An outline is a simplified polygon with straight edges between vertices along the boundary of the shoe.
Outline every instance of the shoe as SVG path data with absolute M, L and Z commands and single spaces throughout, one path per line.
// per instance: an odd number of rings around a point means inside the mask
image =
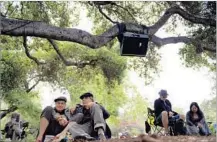
M 100 140 L 104 140 L 102 141 L 106 140 L 106 138 L 104 134 L 98 134 Z
M 162 136 L 170 136 L 170 134 L 168 133 L 166 133 Z
M 88 136 L 77 136 L 73 139 L 76 140 L 83 140 L 92 141 L 97 140 L 95 138 Z
M 170 136 L 170 133 L 168 132 L 164 132 L 163 136 Z
M 95 141 L 96 139 L 95 138 L 90 136 L 86 136 L 87 141 Z
M 100 129 L 99 127 L 98 132 L 99 139 L 104 141 L 105 139 L 106 141 L 105 133 L 104 135 L 104 131 L 101 127 Z
M 78 136 L 74 137 L 74 140 L 86 140 L 88 139 L 84 136 Z

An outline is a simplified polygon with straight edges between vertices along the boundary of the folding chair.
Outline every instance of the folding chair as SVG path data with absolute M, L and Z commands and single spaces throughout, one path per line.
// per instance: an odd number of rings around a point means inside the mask
M 147 109 L 148 111 L 147 120 L 145 122 L 146 133 L 150 134 L 154 133 L 163 135 L 161 134 L 163 134 L 163 129 L 164 131 L 162 123 L 157 122 L 156 120 L 155 111 L 148 107 Z M 169 134 L 171 135 L 175 135 L 174 129 L 175 123 L 175 121 L 171 121 L 170 119 L 169 124 Z

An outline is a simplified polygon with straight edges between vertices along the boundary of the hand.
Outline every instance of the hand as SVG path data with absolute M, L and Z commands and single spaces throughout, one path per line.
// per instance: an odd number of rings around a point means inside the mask
M 92 107 L 95 103 L 96 102 L 90 102 L 86 104 L 84 104 L 84 105 L 86 109 L 88 109 Z
M 201 128 L 202 126 L 201 122 L 200 124 L 199 122 L 197 126 Z
M 171 117 L 175 114 L 174 113 L 170 111 L 169 113 L 169 117 Z
M 75 110 L 75 108 L 71 108 L 70 110 L 70 114 L 71 112 L 73 114 Z
M 62 133 L 64 132 L 60 133 L 54 137 L 53 141 L 51 142 L 59 142 L 64 138 L 65 138 L 66 133 Z
M 60 118 L 59 120 L 59 124 L 62 126 L 66 126 L 68 124 L 68 120 L 65 118 Z
M 42 142 L 42 136 L 39 135 L 36 140 L 35 142 Z

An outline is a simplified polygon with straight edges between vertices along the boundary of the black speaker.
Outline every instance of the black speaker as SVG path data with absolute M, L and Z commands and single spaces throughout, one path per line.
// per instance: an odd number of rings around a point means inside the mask
M 128 32 L 124 32 L 123 35 L 121 43 L 121 56 L 137 56 L 144 57 L 146 55 L 148 47 L 148 44 L 149 38 L 147 34 L 140 34 Z

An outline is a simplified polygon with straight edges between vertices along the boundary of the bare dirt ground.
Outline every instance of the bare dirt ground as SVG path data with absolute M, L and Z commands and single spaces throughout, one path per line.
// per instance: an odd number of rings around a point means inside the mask
M 151 137 L 149 136 L 142 135 L 136 138 L 119 139 L 113 139 L 107 140 L 104 142 L 216 142 L 216 136 L 159 136 L 161 137 L 153 136 Z M 86 142 L 83 140 L 75 140 L 77 141 L 73 141 L 76 142 Z
M 172 136 L 174 137 L 168 136 L 164 136 L 156 138 L 147 137 L 147 136 L 142 138 L 138 137 L 140 138 L 123 139 L 112 139 L 107 141 L 110 142 L 216 142 L 216 137 L 214 136 L 203 137 L 191 136 Z

